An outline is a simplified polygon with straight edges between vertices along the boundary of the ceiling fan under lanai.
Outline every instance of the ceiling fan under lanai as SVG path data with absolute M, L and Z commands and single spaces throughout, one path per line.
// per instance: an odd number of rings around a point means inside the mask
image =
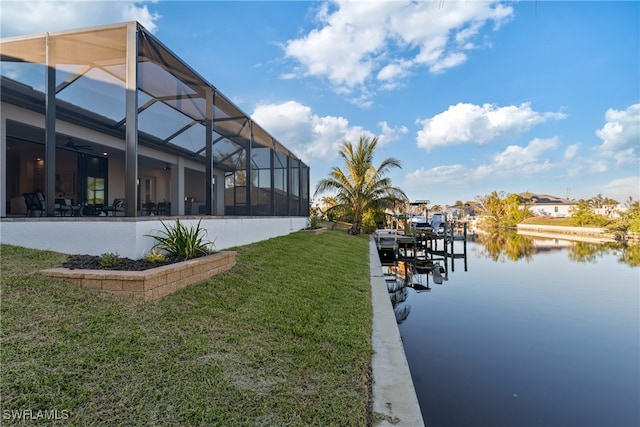
M 93 150 L 92 146 L 88 144 L 77 144 L 73 141 L 71 137 L 69 137 L 67 142 L 64 147 L 77 151 L 84 150 L 91 151 Z

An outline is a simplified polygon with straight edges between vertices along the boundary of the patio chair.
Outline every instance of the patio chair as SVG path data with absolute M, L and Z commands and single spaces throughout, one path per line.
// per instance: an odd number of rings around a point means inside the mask
M 61 198 L 56 198 L 55 201 L 55 211 L 60 213 L 61 216 L 66 216 L 68 212 L 69 213 L 72 214 L 73 212 L 71 205 L 71 201 L 67 199 Z
M 124 215 L 126 207 L 126 204 L 125 199 L 121 198 L 115 198 L 112 205 L 103 207 L 103 211 L 104 211 L 106 215 L 109 215 L 109 212 L 113 212 L 114 217 L 119 212 L 120 212 Z
M 79 215 L 82 216 L 100 216 L 100 215 L 103 211 L 103 206 L 100 204 L 96 205 L 86 205 L 82 206 L 79 210 Z
M 169 202 L 161 202 L 156 205 L 156 214 L 159 216 L 163 216 L 170 215 L 171 213 L 171 203 Z
M 35 216 L 36 212 L 38 212 L 37 216 L 42 216 L 45 214 L 44 199 L 43 195 L 40 193 L 23 193 L 27 211 L 25 216 Z
M 155 215 L 155 210 L 156 208 L 155 203 L 151 202 L 146 202 L 148 203 L 142 203 L 141 206 L 141 216 L 148 215 Z

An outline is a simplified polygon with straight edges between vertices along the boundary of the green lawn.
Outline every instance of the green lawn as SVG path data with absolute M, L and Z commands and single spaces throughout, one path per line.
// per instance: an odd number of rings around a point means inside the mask
M 231 271 L 153 302 L 116 298 L 38 275 L 38 270 L 60 265 L 66 255 L 1 245 L 1 378 L 2 426 L 13 423 L 5 417 L 12 410 L 56 410 L 68 414 L 67 425 L 262 426 L 366 426 L 370 400 L 371 310 L 367 239 L 347 235 L 344 231 L 330 231 L 320 235 L 297 233 L 237 248 L 237 264 Z
M 538 216 L 536 217 L 531 217 L 526 219 L 522 221 L 522 224 L 540 225 L 557 226 L 575 226 L 572 218 L 555 218 Z

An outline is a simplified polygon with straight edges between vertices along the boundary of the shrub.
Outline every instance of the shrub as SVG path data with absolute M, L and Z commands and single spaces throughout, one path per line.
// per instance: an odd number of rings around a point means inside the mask
M 620 212 L 620 216 L 607 226 L 607 230 L 610 232 L 614 232 L 624 238 L 626 238 L 629 233 L 640 233 L 640 204 L 637 202 L 630 202 L 627 210 Z
M 376 226 L 377 228 L 375 217 L 375 212 L 374 212 L 370 210 L 366 212 L 365 212 L 362 217 L 362 231 L 367 234 L 369 234 L 376 230 Z
M 100 265 L 104 268 L 111 268 L 116 266 L 120 264 L 121 260 L 118 253 L 116 252 L 114 253 L 104 253 L 100 255 L 99 260 Z
M 163 263 L 167 262 L 167 258 L 164 254 L 153 249 L 145 258 L 146 261 L 153 263 Z
M 208 248 L 215 243 L 210 241 L 205 241 L 202 235 L 206 234 L 206 230 L 201 227 L 201 219 L 194 227 L 188 227 L 176 219 L 175 225 L 171 226 L 161 221 L 165 231 L 160 230 L 161 236 L 148 235 L 157 241 L 152 250 L 158 249 L 174 256 L 178 256 L 187 259 L 213 252 Z
M 319 223 L 319 219 L 317 216 L 313 215 L 309 217 L 308 222 L 308 229 L 315 229 L 320 228 Z

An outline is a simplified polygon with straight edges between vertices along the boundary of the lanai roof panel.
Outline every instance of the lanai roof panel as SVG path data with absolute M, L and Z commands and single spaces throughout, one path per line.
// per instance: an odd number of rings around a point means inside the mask
M 84 94 L 99 93 L 103 103 L 120 103 L 122 96 L 113 97 L 108 88 L 117 87 L 119 92 L 123 90 L 126 74 L 127 33 L 130 25 L 136 25 L 138 57 L 138 87 L 141 94 L 146 94 L 178 113 L 174 126 L 169 126 L 162 133 L 147 127 L 141 131 L 157 137 L 165 143 L 181 147 L 202 155 L 206 138 L 199 140 L 206 117 L 207 92 L 213 91 L 213 141 L 222 137 L 226 141 L 217 147 L 217 160 L 226 163 L 243 163 L 236 156 L 242 156 L 252 138 L 249 117 L 139 24 L 135 21 L 92 28 L 51 33 L 49 37 L 55 52 L 55 62 L 64 79 L 57 79 L 61 99 L 89 111 L 105 116 L 106 122 L 124 124 L 124 117 L 118 117 L 122 108 L 102 108 L 98 105 L 78 101 L 79 95 L 72 96 L 73 92 L 83 92 L 81 86 L 86 85 Z M 46 34 L 11 38 L 0 40 L 0 54 L 2 58 L 2 76 L 6 75 L 39 91 L 44 91 L 44 64 L 46 60 Z M 254 135 L 256 146 L 269 147 L 296 158 L 289 150 L 272 138 L 254 122 Z M 40 64 L 39 68 L 20 66 L 20 79 L 9 74 L 17 63 Z M 154 111 L 158 106 L 140 106 L 139 118 L 144 122 L 144 109 Z M 73 89 L 68 89 L 74 84 L 78 85 Z M 94 121 L 97 115 L 92 113 Z

